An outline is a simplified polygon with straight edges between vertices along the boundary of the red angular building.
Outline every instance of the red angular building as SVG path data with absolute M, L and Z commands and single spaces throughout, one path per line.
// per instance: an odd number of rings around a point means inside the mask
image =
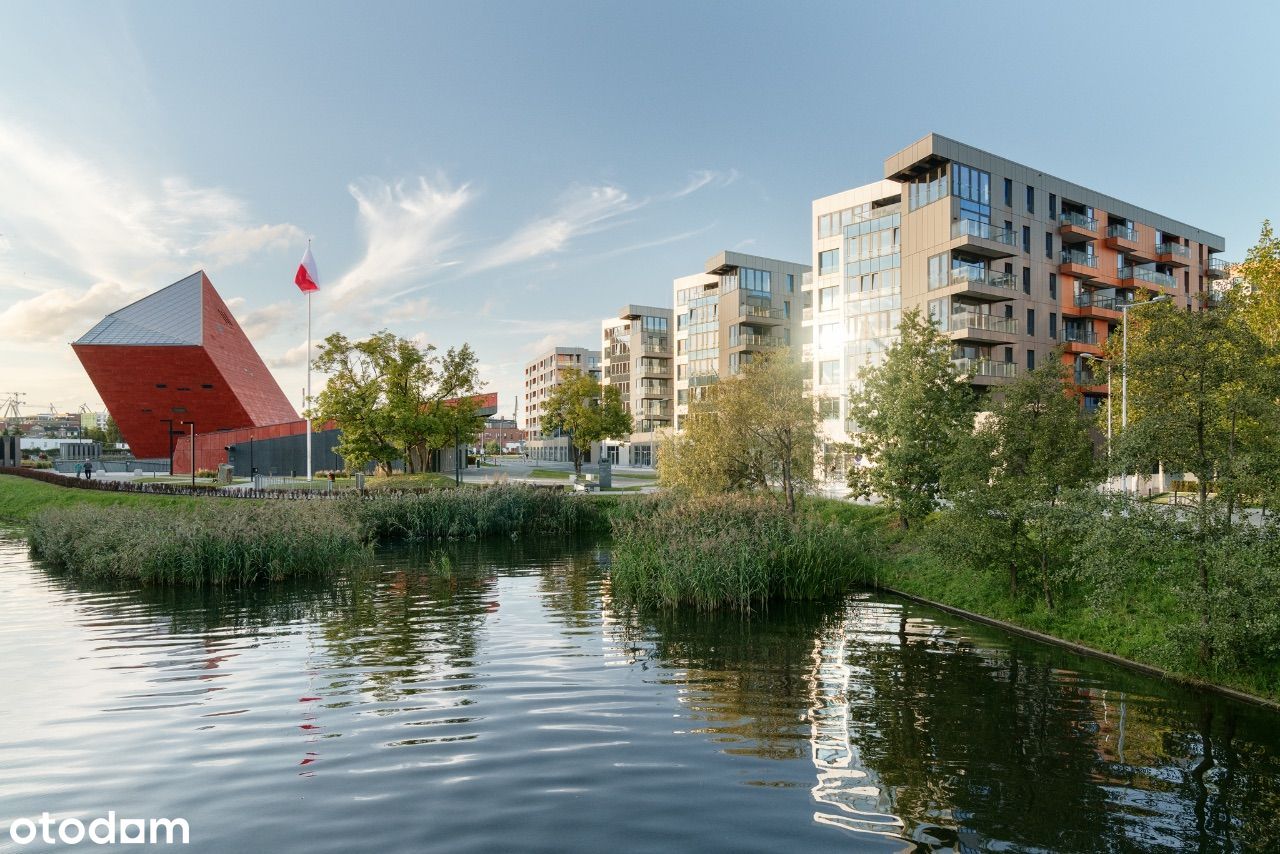
M 105 317 L 72 346 L 136 458 L 169 458 L 176 443 L 193 428 L 199 433 L 298 421 L 300 417 L 202 270 Z

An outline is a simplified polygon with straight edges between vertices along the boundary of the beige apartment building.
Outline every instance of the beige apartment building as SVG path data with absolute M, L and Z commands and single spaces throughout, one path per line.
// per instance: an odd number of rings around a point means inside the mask
M 810 269 L 808 265 L 724 250 L 706 261 L 702 273 L 674 279 L 675 360 L 675 429 L 680 429 L 691 399 L 699 399 L 709 385 L 723 378 L 735 376 L 758 354 L 782 347 L 790 347 L 800 331 L 800 307 L 803 279 Z
M 556 431 L 542 431 L 543 407 L 552 390 L 563 378 L 565 369 L 575 369 L 592 375 L 599 381 L 601 355 L 599 350 L 575 347 L 557 347 L 527 364 L 524 373 L 523 404 L 521 410 L 522 429 L 528 433 L 524 448 L 531 459 L 548 461 L 569 462 L 573 459 L 568 437 Z M 590 462 L 598 451 L 595 447 L 584 456 L 584 462 Z
M 618 388 L 624 405 L 633 418 L 633 432 L 627 439 L 603 442 L 600 454 L 615 464 L 652 467 L 656 462 L 658 446 L 664 432 L 672 427 L 674 393 L 673 378 L 673 311 L 669 308 L 628 304 L 616 316 L 602 320 L 601 383 Z
M 1105 372 L 1093 360 L 1140 293 L 1168 297 L 1181 307 L 1198 308 L 1215 280 L 1226 276 L 1222 236 L 932 133 L 884 161 L 884 180 L 815 200 L 812 209 L 814 275 L 804 286 L 803 355 L 812 365 L 813 394 L 818 397 L 829 459 L 858 427 L 848 421 L 848 394 L 863 367 L 878 363 L 893 340 L 902 312 L 916 307 L 952 340 L 954 360 L 978 390 L 991 390 L 1042 362 L 1060 345 L 1088 410 L 1106 402 Z

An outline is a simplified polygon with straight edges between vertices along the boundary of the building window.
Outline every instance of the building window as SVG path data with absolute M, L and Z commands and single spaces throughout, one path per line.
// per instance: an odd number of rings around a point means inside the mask
M 1004 361 L 1007 363 L 1013 363 L 1014 359 L 1013 352 L 1013 347 L 1004 347 Z
M 1051 299 L 1057 299 L 1058 289 L 1057 273 L 1049 273 L 1049 295 Z
M 839 360 L 828 360 L 819 362 L 819 383 L 825 385 L 836 384 L 839 380 Z
M 928 289 L 932 290 L 938 288 L 945 287 L 949 284 L 948 271 L 948 253 L 942 253 L 928 257 Z
M 1050 193 L 1048 199 L 1048 212 L 1050 220 L 1055 220 L 1057 211 L 1057 199 L 1056 194 Z
M 838 286 L 823 287 L 819 291 L 819 311 L 827 311 L 837 308 L 838 304 L 838 294 L 839 290 Z
M 1035 366 L 1035 351 L 1029 348 L 1026 354 L 1026 362 L 1028 371 L 1034 370 Z
M 956 163 L 952 167 L 952 194 L 960 198 L 960 215 L 962 219 L 977 221 L 986 223 L 990 222 L 990 174 L 962 164 Z
M 909 183 L 907 188 L 908 196 L 909 210 L 913 210 L 936 201 L 946 196 L 948 192 L 947 172 L 945 166 L 940 166 L 914 179 Z
M 839 270 L 839 249 L 832 249 L 820 252 L 819 257 L 819 275 L 825 275 L 835 273 Z
M 748 268 L 740 268 L 738 277 L 741 289 L 765 293 L 770 293 L 770 272 Z
M 1035 336 L 1035 310 L 1029 308 L 1027 311 L 1027 329 L 1026 331 L 1029 336 Z
M 1049 338 L 1056 340 L 1057 336 L 1057 312 L 1050 312 L 1049 317 Z
M 791 316 L 791 308 L 790 310 L 791 303 L 790 299 L 783 302 L 783 317 L 788 320 Z
M 1029 185 L 1026 188 L 1026 211 L 1030 214 L 1034 214 L 1035 207 L 1034 206 L 1034 201 L 1035 195 L 1033 186 Z
M 786 276 L 787 292 L 790 293 L 794 293 L 794 274 L 787 274 Z
M 1045 256 L 1048 260 L 1053 258 L 1053 234 L 1049 231 L 1045 231 Z
M 1013 183 L 1011 179 L 1005 177 L 1004 182 L 1004 206 L 1011 208 L 1012 206 L 1013 190 Z
M 1022 231 L 1022 241 L 1024 254 L 1030 254 L 1031 240 L 1031 230 L 1030 226 L 1023 226 Z
M 1004 306 L 1004 317 L 1007 319 L 1013 319 L 1013 304 L 1006 302 Z
M 839 398 L 821 398 L 819 401 L 819 414 L 822 419 L 827 420 L 838 419 L 840 416 L 840 402 Z
M 1031 295 L 1031 271 L 1029 267 L 1024 266 L 1022 269 L 1022 283 L 1024 294 Z

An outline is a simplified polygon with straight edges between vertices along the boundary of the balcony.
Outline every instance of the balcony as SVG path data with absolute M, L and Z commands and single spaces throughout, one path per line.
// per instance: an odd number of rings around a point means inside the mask
M 663 382 L 645 381 L 641 380 L 638 384 L 642 399 L 660 399 L 670 397 L 671 393 L 671 387 L 669 383 Z
M 1005 343 L 1017 334 L 1016 321 L 1011 318 L 976 312 L 959 312 L 951 315 L 948 321 L 948 334 L 951 339 L 957 341 L 969 341 L 989 343 Z
M 804 307 L 802 310 L 802 321 L 812 321 L 814 313 L 812 307 Z
M 660 378 L 670 378 L 672 373 L 670 364 L 663 366 L 640 366 L 633 371 L 634 375 L 641 377 Z
M 738 316 L 738 321 L 759 325 L 782 325 L 788 320 L 781 309 L 747 304 L 741 307 Z
M 962 358 L 952 360 L 959 373 L 967 377 L 971 383 L 980 384 L 988 384 L 1014 378 L 1017 372 L 1016 364 L 1009 362 L 999 362 L 983 358 Z
M 1139 251 L 1139 237 L 1137 229 L 1120 224 L 1114 224 L 1107 227 L 1105 243 L 1108 247 L 1118 251 L 1129 253 Z
M 1125 298 L 1119 298 L 1113 295 L 1101 295 L 1086 291 L 1075 295 L 1074 300 L 1075 306 L 1091 314 L 1095 312 L 1107 312 L 1111 313 L 1100 315 L 1106 317 L 1118 317 L 1123 305 L 1131 304 L 1132 300 Z
M 1106 388 L 1106 383 L 1105 374 L 1101 376 L 1096 375 L 1092 370 L 1085 368 L 1077 368 L 1074 372 L 1074 381 L 1076 385 L 1086 387 L 1093 388 L 1097 387 Z
M 751 334 L 740 334 L 735 341 L 731 342 L 730 347 L 759 348 L 771 348 L 783 346 L 787 344 L 781 337 L 769 335 Z
M 1157 245 L 1155 250 L 1157 262 L 1178 266 L 1190 266 L 1190 249 L 1180 243 L 1172 242 L 1166 242 Z
M 1229 263 L 1224 259 L 1214 257 L 1210 257 L 1207 264 L 1204 269 L 1204 273 L 1207 278 L 1214 279 L 1219 279 L 1226 278 L 1229 274 Z
M 672 351 L 670 344 L 643 344 L 639 349 L 644 355 L 671 355 Z
M 1098 274 L 1098 256 L 1094 254 L 1070 249 L 1062 249 L 1059 273 L 1081 279 L 1095 278 Z
M 1097 345 L 1098 341 L 1096 331 L 1092 326 L 1088 327 L 1068 327 L 1064 326 L 1062 330 L 1062 341 L 1069 343 L 1078 343 L 1092 345 Z
M 998 272 L 984 268 L 974 266 L 955 267 L 950 271 L 949 286 L 957 288 L 950 293 L 990 302 L 1006 301 L 1014 298 L 1019 287 L 1018 279 L 1014 274 Z
M 1167 288 L 1175 288 L 1175 281 L 1172 275 L 1133 265 L 1120 268 L 1118 278 L 1122 287 L 1130 287 L 1151 286 Z
M 1064 210 L 1060 214 L 1060 226 L 1059 230 L 1060 236 L 1064 242 L 1077 242 L 1085 240 L 1095 239 L 1098 235 L 1098 220 L 1083 214 Z
M 962 219 L 952 223 L 952 241 L 949 247 L 953 250 L 961 250 L 981 256 L 993 258 L 1009 257 L 1017 253 L 1017 237 L 1012 230 L 996 227 L 988 223 Z

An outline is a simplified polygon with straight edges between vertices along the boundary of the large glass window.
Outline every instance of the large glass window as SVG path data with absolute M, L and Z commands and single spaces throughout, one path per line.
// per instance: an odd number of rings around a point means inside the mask
M 909 210 L 913 210 L 944 198 L 948 193 L 948 187 L 946 167 L 940 166 L 914 179 L 908 186 L 908 196 Z
M 740 268 L 738 277 L 741 289 L 765 293 L 770 293 L 770 272 L 748 268 Z
M 819 291 L 819 310 L 822 311 L 832 310 L 838 307 L 838 300 L 839 290 L 838 286 L 823 287 Z
M 949 272 L 948 253 L 941 253 L 928 258 L 928 286 L 929 290 L 945 287 L 949 284 Z
M 839 249 L 833 249 L 820 252 L 819 257 L 819 275 L 828 275 L 839 271 Z
M 824 360 L 819 363 L 819 380 L 820 384 L 829 385 L 839 383 L 839 360 Z
M 990 174 L 956 162 L 952 166 L 952 194 L 960 198 L 960 218 L 990 223 Z

